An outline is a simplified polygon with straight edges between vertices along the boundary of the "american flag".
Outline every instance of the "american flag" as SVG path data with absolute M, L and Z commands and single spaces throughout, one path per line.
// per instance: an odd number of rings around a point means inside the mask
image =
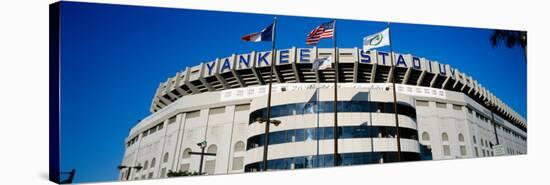
M 327 38 L 333 38 L 335 20 L 328 22 L 320 25 L 310 32 L 307 37 L 306 42 L 307 45 L 316 45 L 319 41 L 320 39 Z

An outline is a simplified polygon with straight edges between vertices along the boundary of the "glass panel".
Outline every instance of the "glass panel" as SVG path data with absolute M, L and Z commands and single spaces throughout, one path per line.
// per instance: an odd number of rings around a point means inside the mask
M 306 129 L 305 132 L 305 140 L 311 140 L 315 139 L 315 129 L 313 128 L 308 128 L 310 129 Z
M 297 129 L 295 133 L 296 135 L 296 142 L 303 141 L 304 141 L 305 137 L 305 130 L 303 129 Z
M 287 133 L 286 138 L 286 142 L 294 142 L 295 140 L 295 136 L 296 138 L 295 134 L 295 130 L 290 130 L 286 131 Z

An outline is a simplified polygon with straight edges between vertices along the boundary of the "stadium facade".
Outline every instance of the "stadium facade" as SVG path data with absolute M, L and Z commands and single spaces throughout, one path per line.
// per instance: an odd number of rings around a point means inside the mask
M 363 51 L 357 48 L 340 48 L 337 55 L 339 62 L 338 107 L 338 148 L 341 166 L 350 165 L 395 162 L 398 156 L 391 78 L 395 74 L 398 105 L 398 114 L 402 161 L 433 160 L 526 154 L 527 150 L 526 120 L 471 77 L 451 66 L 408 54 L 393 53 L 396 66 L 395 71 L 391 71 L 390 53 L 378 51 Z M 265 116 L 267 103 L 267 85 L 270 79 L 271 51 L 232 55 L 185 69 L 159 85 L 150 108 L 151 114 L 132 128 L 125 141 L 125 152 L 121 165 L 144 167 L 139 170 L 122 169 L 119 176 L 120 180 L 134 180 L 166 177 L 168 171 L 199 171 L 200 156 L 188 153 L 202 151 L 197 144 L 206 140 L 205 152 L 217 154 L 213 156 L 204 156 L 203 171 L 209 174 L 221 174 L 257 171 L 262 169 L 265 123 L 256 122 L 256 118 Z M 333 111 L 335 70 L 311 71 L 313 61 L 319 57 L 334 56 L 334 48 L 294 48 L 277 50 L 273 79 L 272 108 L 272 119 L 280 120 L 279 126 L 271 125 L 269 140 L 268 170 L 324 167 L 333 165 Z

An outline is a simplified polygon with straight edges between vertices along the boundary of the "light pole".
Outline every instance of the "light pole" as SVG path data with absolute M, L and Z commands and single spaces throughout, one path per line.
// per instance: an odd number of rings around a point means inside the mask
M 128 168 L 128 172 L 126 178 L 126 180 L 129 180 L 129 177 L 131 173 L 131 169 L 133 168 L 139 171 L 140 170 L 144 167 L 137 165 L 139 166 L 129 166 L 119 165 L 117 168 L 120 170 L 127 168 Z
M 189 154 L 194 155 L 200 155 L 199 176 L 200 175 L 202 175 L 202 168 L 204 157 L 205 155 L 212 156 L 216 156 L 216 154 L 214 153 L 205 153 L 205 149 L 207 145 L 207 143 L 206 141 L 202 141 L 204 142 L 197 143 L 197 147 L 198 145 L 201 149 L 201 152 L 189 152 Z
M 265 122 L 269 122 L 269 124 L 266 124 L 265 129 L 264 139 L 263 164 L 263 171 L 267 171 L 267 162 L 268 150 L 269 138 L 269 134 L 270 124 L 275 124 L 273 125 L 277 126 L 282 122 L 278 120 L 267 119 L 260 117 L 255 120 L 261 124 Z

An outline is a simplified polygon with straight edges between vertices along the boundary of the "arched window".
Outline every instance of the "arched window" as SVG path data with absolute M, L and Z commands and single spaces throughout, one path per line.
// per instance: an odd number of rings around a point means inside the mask
M 245 145 L 243 141 L 237 141 L 239 142 L 235 143 L 234 148 L 234 152 L 240 152 L 245 150 Z
M 148 167 L 148 163 L 147 159 L 144 163 L 143 169 L 146 170 Z
M 151 161 L 151 167 L 150 165 L 151 168 L 155 166 L 156 160 L 154 157 Z
M 166 152 L 163 158 L 163 163 L 167 163 L 168 162 L 169 154 L 170 153 Z
M 211 158 L 206 160 L 205 167 L 205 172 L 208 174 L 214 174 L 215 170 L 216 158 L 214 157 Z M 210 145 L 207 149 L 207 153 L 214 153 L 214 155 L 217 151 L 217 146 L 213 144 L 214 145 Z
M 463 134 L 459 133 L 458 138 L 459 142 L 464 142 L 464 138 Z
M 191 157 L 190 153 L 191 151 L 191 149 L 190 148 L 186 148 L 183 153 L 182 156 L 183 159 L 186 159 Z
M 429 141 L 430 139 L 430 137 L 428 133 L 427 132 L 423 132 L 422 135 L 422 140 L 425 141 Z
M 210 145 L 207 150 L 207 153 L 216 153 L 217 151 L 217 146 L 215 145 Z
M 235 156 L 236 151 L 237 152 L 241 152 L 245 150 L 245 145 L 243 141 L 239 141 L 235 143 L 233 157 L 232 166 L 232 170 L 242 170 L 244 166 L 244 158 L 242 155 L 238 156 Z
M 442 141 L 448 141 L 449 137 L 448 139 L 448 134 L 445 132 L 443 132 L 442 135 Z

